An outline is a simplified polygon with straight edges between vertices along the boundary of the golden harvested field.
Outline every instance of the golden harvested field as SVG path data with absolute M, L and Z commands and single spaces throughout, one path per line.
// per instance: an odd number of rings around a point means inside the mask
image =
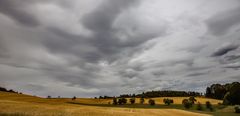
M 66 103 L 68 102 L 72 102 L 72 100 L 70 99 L 66 99 L 62 98 L 58 99 L 48 99 L 30 96 L 26 95 L 22 95 L 13 93 L 0 92 L 0 114 L 3 113 L 11 114 L 12 113 L 18 113 L 26 115 L 35 116 L 167 116 L 165 115 L 172 116 L 208 116 L 207 114 L 203 114 L 190 112 L 182 110 L 174 109 L 153 109 L 133 108 L 122 108 L 108 107 L 88 106 L 84 105 L 72 104 Z M 94 104 L 107 104 L 113 100 L 107 99 L 109 100 L 102 100 L 86 98 L 78 98 L 75 102 L 79 103 Z M 181 96 L 180 98 L 176 97 L 177 98 L 173 98 L 176 103 L 180 103 L 182 98 Z M 162 102 L 162 98 L 154 98 L 157 100 L 157 104 Z M 196 98 L 200 101 L 205 102 L 205 98 Z M 218 101 L 212 100 L 212 103 L 217 103 L 222 101 Z M 208 99 L 206 100 L 210 100 L 212 99 Z

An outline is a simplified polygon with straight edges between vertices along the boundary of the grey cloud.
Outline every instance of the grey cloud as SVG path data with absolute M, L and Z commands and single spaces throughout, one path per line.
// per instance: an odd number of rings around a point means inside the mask
M 240 55 L 228 55 L 230 56 L 225 56 L 224 59 L 226 59 L 228 61 L 233 61 L 240 60 Z
M 96 47 L 104 54 L 110 55 L 116 53 L 117 53 L 123 48 L 119 46 L 119 41 L 115 34 L 114 30 L 112 26 L 117 17 L 121 12 L 125 10 L 129 7 L 134 4 L 136 4 L 137 1 L 133 0 L 124 0 L 122 1 L 106 1 L 104 2 L 99 6 L 94 11 L 89 14 L 85 15 L 82 20 L 84 26 L 91 30 L 94 34 L 94 38 L 90 38 L 91 44 Z
M 120 14 L 134 6 L 138 5 L 140 1 L 133 0 L 113 1 L 108 0 L 104 2 L 99 6 L 92 12 L 88 14 L 85 15 L 81 20 L 86 28 L 90 29 L 93 33 L 94 34 L 92 38 L 89 38 L 89 43 L 97 48 L 101 54 L 100 54 L 102 58 L 109 61 L 113 61 L 113 60 L 120 56 L 116 55 L 118 56 L 115 55 L 121 53 L 124 51 L 133 51 L 130 49 L 133 49 L 139 45 L 147 41 L 148 40 L 152 39 L 152 35 L 138 36 L 132 36 L 128 37 L 128 41 L 124 42 L 117 36 L 118 32 L 122 30 L 121 29 L 115 28 L 113 25 L 116 20 Z M 144 33 L 150 33 L 148 32 L 141 32 Z
M 219 48 L 212 54 L 213 57 L 220 56 L 221 56 L 228 53 L 229 52 L 238 48 L 239 46 L 238 45 L 230 44 L 228 45 L 226 45 Z
M 15 89 L 22 88 L 24 92 L 42 96 L 51 95 L 90 97 L 101 95 L 118 95 L 124 93 L 129 93 L 140 92 L 148 90 L 170 89 L 177 90 L 191 90 L 204 91 L 201 87 L 208 83 L 230 81 L 230 73 L 238 75 L 239 63 L 238 46 L 239 35 L 237 33 L 229 34 L 229 30 L 238 25 L 238 13 L 234 11 L 228 15 L 222 15 L 226 20 L 219 15 L 212 16 L 211 12 L 202 15 L 202 10 L 196 9 L 198 13 L 193 10 L 187 12 L 192 15 L 184 15 L 187 11 L 181 8 L 187 8 L 189 4 L 184 4 L 177 12 L 171 8 L 166 12 L 164 7 L 170 7 L 163 2 L 156 0 L 154 4 L 148 1 L 130 0 L 102 0 L 100 5 L 93 4 L 87 0 L 83 2 L 92 8 L 87 9 L 81 8 L 79 11 L 78 6 L 81 2 L 62 0 L 26 0 L 22 1 L 14 0 L 2 0 L 0 6 L 0 12 L 4 15 L 0 15 L 0 69 L 1 75 L 0 80 L 0 84 L 8 85 L 9 88 Z M 219 35 L 223 33 L 228 34 L 230 39 L 217 39 L 207 32 Z M 49 12 L 57 15 L 41 18 L 46 7 Z M 233 43 L 238 45 L 228 45 L 221 47 L 212 53 L 213 49 L 224 43 Z M 5 15 L 9 17 L 22 25 L 12 24 Z M 60 19 L 67 14 L 73 19 L 71 20 Z M 205 30 L 206 21 L 210 30 Z M 204 22 L 206 16 L 213 17 Z M 38 28 L 29 28 L 25 26 L 38 26 Z M 232 9 L 229 5 L 225 9 Z M 216 9 L 213 12 L 223 11 Z M 195 18 L 198 19 L 196 26 L 195 22 Z M 197 3 L 191 1 L 190 5 Z M 220 19 L 214 22 L 215 18 Z M 184 20 L 179 20 L 179 16 Z M 213 58 L 208 55 L 213 54 Z M 84 34 L 85 31 L 90 33 Z M 34 5 L 38 5 L 35 9 Z
M 4 14 L 21 24 L 32 27 L 34 26 L 38 26 L 40 24 L 36 17 L 23 9 L 24 8 L 26 4 L 19 2 L 21 1 L 11 0 L 1 0 L 0 3 L 0 12 Z
M 240 24 L 240 7 L 233 9 L 223 12 L 221 12 L 215 15 L 207 20 L 206 21 L 207 24 L 210 31 L 211 32 L 215 35 L 219 35 L 219 36 L 223 35 L 229 31 L 232 27 L 237 25 Z
M 198 72 L 200 73 L 196 72 L 198 73 L 192 73 L 187 75 L 187 76 L 192 77 L 197 76 L 206 75 L 208 73 L 204 73 Z
M 224 65 L 224 68 L 226 68 L 239 69 L 240 67 L 240 62 L 234 62 L 236 63 L 232 63 Z

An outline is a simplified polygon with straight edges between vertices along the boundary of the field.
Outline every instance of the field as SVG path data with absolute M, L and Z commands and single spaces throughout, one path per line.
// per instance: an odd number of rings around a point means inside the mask
M 55 98 L 49 99 L 36 97 L 27 95 L 11 93 L 4 92 L 0 92 L 0 116 L 164 116 L 168 115 L 169 116 L 198 116 L 221 115 L 219 114 L 228 116 L 230 115 L 234 116 L 234 113 L 226 113 L 229 112 L 233 112 L 231 108 L 226 108 L 218 112 L 213 113 L 207 112 L 199 112 L 195 110 L 191 109 L 188 111 L 184 110 L 181 104 L 181 102 L 184 97 L 174 97 L 170 98 L 173 99 L 175 104 L 169 106 L 163 105 L 162 98 L 154 98 L 158 105 L 154 106 L 150 106 L 146 104 L 142 105 L 138 104 L 134 105 L 129 104 L 120 106 L 115 106 L 108 103 L 113 101 L 110 99 L 100 99 L 83 98 L 79 98 L 73 101 L 71 99 L 63 98 Z M 197 98 L 198 101 L 204 104 L 206 101 L 210 101 L 212 104 L 216 104 L 222 101 L 218 100 L 204 98 Z M 139 99 L 136 100 L 137 104 Z

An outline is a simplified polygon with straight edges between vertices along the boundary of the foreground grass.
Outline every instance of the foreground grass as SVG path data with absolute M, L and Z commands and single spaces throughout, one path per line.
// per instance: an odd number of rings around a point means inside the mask
M 0 113 L 0 116 L 29 116 L 21 113 Z

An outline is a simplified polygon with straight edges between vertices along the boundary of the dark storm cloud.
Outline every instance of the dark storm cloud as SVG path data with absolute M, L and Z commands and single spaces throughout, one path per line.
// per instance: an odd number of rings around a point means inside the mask
M 137 4 L 138 1 L 134 0 L 130 0 L 114 1 L 109 0 L 104 2 L 99 6 L 92 12 L 88 14 L 83 17 L 82 21 L 85 27 L 89 29 L 93 32 L 94 36 L 94 38 L 90 38 L 90 43 L 97 47 L 103 54 L 104 54 L 110 55 L 118 52 L 122 49 L 121 45 L 122 46 L 119 40 L 115 35 L 116 33 L 113 27 L 113 23 L 121 12 L 125 10 L 129 7 L 135 4 Z
M 121 41 L 121 39 L 117 36 L 117 32 L 121 31 L 121 28 L 120 30 L 113 27 L 114 23 L 120 14 L 125 11 L 139 4 L 140 1 L 134 0 L 127 0 L 115 1 L 107 0 L 100 5 L 92 12 L 84 16 L 81 21 L 82 21 L 84 26 L 89 29 L 93 32 L 93 37 L 91 38 L 89 43 L 93 46 L 94 46 L 101 52 L 103 56 L 100 56 L 110 61 L 114 59 L 116 59 L 114 55 L 126 49 L 130 50 L 130 48 L 134 49 L 133 48 L 151 39 L 157 35 L 146 35 L 141 36 L 135 35 L 131 37 L 129 37 L 127 41 Z M 148 32 L 142 32 L 145 33 L 150 33 Z M 107 58 L 104 56 L 107 55 Z
M 212 55 L 213 57 L 220 56 L 221 56 L 228 53 L 229 52 L 238 48 L 240 46 L 236 45 L 230 44 L 229 45 L 223 46 L 222 47 L 217 49 Z
M 132 93 L 150 90 L 172 89 L 177 90 L 190 90 L 205 91 L 199 89 L 205 84 L 220 81 L 232 80 L 229 77 L 240 74 L 232 68 L 238 70 L 239 64 L 239 35 L 232 29 L 239 28 L 239 14 L 236 8 L 231 10 L 231 5 L 235 3 L 227 2 L 225 9 L 221 11 L 219 6 L 208 4 L 200 9 L 192 10 L 193 6 L 201 6 L 198 1 L 187 3 L 183 0 L 175 0 L 180 4 L 169 3 L 166 1 L 153 0 L 154 2 L 146 0 L 82 0 L 78 1 L 60 0 L 0 0 L 0 71 L 1 75 L 0 80 L 0 84 L 16 90 L 21 88 L 30 94 L 40 95 L 44 96 L 51 95 L 90 97 L 102 95 L 118 95 L 124 93 Z M 221 47 L 215 51 L 214 49 L 225 43 L 235 43 Z M 214 38 L 210 33 L 218 35 L 218 38 Z M 229 35 L 225 40 L 223 34 Z M 228 34 L 233 31 L 235 35 Z M 218 5 L 225 5 L 224 2 Z M 207 22 L 208 30 L 205 27 Z M 14 22 L 16 22 L 22 25 L 18 25 Z M 208 10 L 210 12 L 202 12 Z M 37 26 L 37 28 L 29 28 Z
M 207 74 L 208 73 L 204 73 L 198 72 L 196 73 L 192 73 L 187 75 L 188 77 L 192 77 L 199 76 Z
M 35 26 L 39 25 L 39 22 L 36 17 L 25 10 L 23 8 L 27 7 L 25 6 L 26 4 L 19 2 L 17 2 L 13 0 L 1 0 L 0 3 L 0 12 L 4 14 L 21 24 L 32 27 L 33 26 Z
M 240 63 L 238 62 L 234 62 L 236 63 L 227 64 L 223 67 L 225 68 L 238 69 L 240 69 Z
M 231 61 L 240 60 L 240 55 L 228 55 L 230 56 L 225 56 L 225 58 L 227 61 Z
M 228 30 L 232 28 L 232 27 L 240 24 L 240 7 L 233 9 L 223 12 L 221 12 L 215 15 L 206 21 L 210 32 L 211 32 L 215 35 L 223 35 L 228 32 Z
M 153 35 L 142 36 L 134 35 L 133 37 L 129 37 L 129 41 L 122 42 L 120 38 L 117 36 L 117 32 L 122 30 L 114 28 L 113 25 L 114 22 L 118 17 L 121 13 L 129 9 L 138 5 L 140 1 L 133 0 L 113 1 L 107 0 L 102 3 L 90 13 L 86 14 L 81 18 L 80 23 L 83 23 L 84 26 L 91 31 L 92 35 L 87 37 L 82 36 L 78 35 L 74 35 L 57 28 L 53 27 L 49 27 L 48 30 L 57 36 L 49 36 L 45 38 L 42 42 L 50 51 L 60 53 L 65 53 L 74 55 L 83 59 L 88 62 L 96 63 L 100 60 L 106 60 L 112 62 L 118 58 L 121 57 L 119 53 L 125 51 L 130 52 L 134 50 L 136 53 L 137 46 L 151 39 L 152 39 Z M 125 53 L 124 54 L 132 55 L 134 54 Z M 150 33 L 148 32 L 142 32 L 145 33 Z

